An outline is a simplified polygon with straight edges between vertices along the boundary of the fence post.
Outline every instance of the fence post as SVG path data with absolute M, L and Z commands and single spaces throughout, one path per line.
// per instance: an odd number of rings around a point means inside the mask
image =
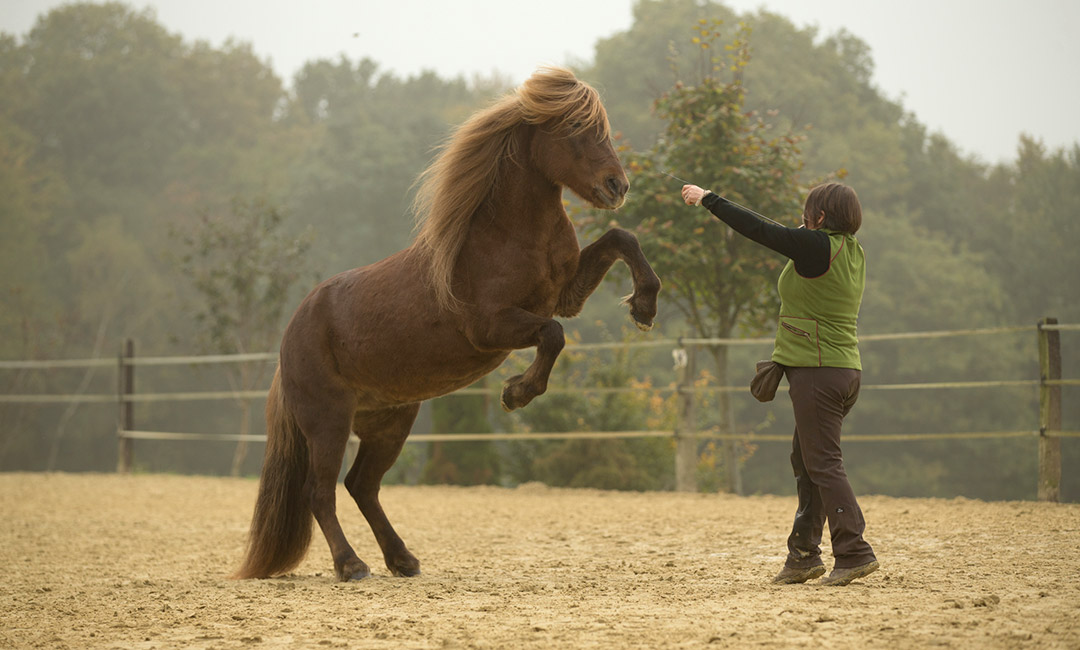
M 695 357 L 696 349 L 692 346 L 688 349 L 684 347 L 680 336 L 678 347 L 673 352 L 679 400 L 675 430 L 676 452 L 675 457 L 676 491 L 697 492 L 697 439 L 694 435 L 696 427 L 695 421 L 693 385 L 695 374 Z
M 1061 380 L 1061 364 L 1060 331 L 1044 329 L 1044 325 L 1057 325 L 1057 319 L 1048 317 L 1040 321 L 1038 330 L 1040 371 L 1040 412 L 1039 421 L 1040 431 L 1038 451 L 1039 456 L 1037 497 L 1039 501 L 1058 502 L 1060 497 L 1061 469 L 1061 438 L 1048 433 L 1060 431 L 1062 423 L 1061 400 L 1061 385 L 1047 385 L 1047 381 Z
M 117 473 L 130 473 L 133 463 L 133 440 L 123 435 L 123 431 L 130 431 L 134 429 L 134 420 L 133 403 L 124 397 L 134 393 L 134 365 L 124 360 L 134 358 L 134 343 L 132 339 L 127 339 L 118 358 L 118 455 Z

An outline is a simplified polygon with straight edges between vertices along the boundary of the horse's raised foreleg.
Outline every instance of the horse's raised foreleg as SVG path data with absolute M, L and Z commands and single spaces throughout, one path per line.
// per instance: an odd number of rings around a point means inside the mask
M 623 300 L 630 306 L 630 314 L 637 326 L 644 331 L 652 328 L 657 309 L 657 298 L 661 285 L 660 280 L 651 267 L 643 253 L 636 237 L 628 231 L 616 228 L 608 231 L 598 239 L 581 251 L 577 274 L 561 293 L 556 309 L 556 315 L 563 317 L 574 317 L 581 311 L 586 300 L 593 292 L 616 260 L 623 260 L 630 267 L 633 283 L 633 293 Z
M 353 428 L 360 438 L 360 443 L 356 458 L 345 479 L 345 485 L 369 524 L 383 553 L 386 565 L 394 576 L 414 576 L 420 573 L 419 561 L 407 548 L 390 523 L 383 510 L 378 497 L 381 479 L 398 457 L 421 405 L 417 403 L 397 408 L 371 412 L 358 412 L 354 420 Z
M 525 406 L 534 398 L 546 391 L 548 379 L 555 361 L 565 344 L 565 338 L 562 326 L 555 320 L 542 317 L 522 309 L 513 307 L 476 318 L 468 327 L 466 333 L 472 344 L 480 351 L 521 349 L 536 346 L 536 357 L 525 373 L 512 377 L 506 381 L 501 400 L 502 407 L 508 411 Z

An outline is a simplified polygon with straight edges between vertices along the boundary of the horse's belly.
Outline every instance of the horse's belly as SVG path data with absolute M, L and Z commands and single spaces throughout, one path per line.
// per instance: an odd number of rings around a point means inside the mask
M 445 343 L 441 345 L 416 344 L 409 346 L 401 346 L 393 350 L 382 349 L 359 354 L 352 369 L 342 368 L 344 374 L 353 375 L 351 383 L 356 387 L 361 408 L 410 403 L 434 398 L 470 386 L 497 368 L 509 354 L 504 352 L 481 353 L 472 348 Z

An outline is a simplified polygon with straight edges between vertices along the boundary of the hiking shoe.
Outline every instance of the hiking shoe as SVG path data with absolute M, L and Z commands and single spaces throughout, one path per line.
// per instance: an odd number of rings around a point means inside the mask
M 830 575 L 820 581 L 820 585 L 839 586 L 844 586 L 855 580 L 866 576 L 877 570 L 880 566 L 878 561 L 875 560 L 859 566 L 847 568 L 834 568 Z
M 825 573 L 825 568 L 822 564 L 805 568 L 793 568 L 785 566 L 772 580 L 772 584 L 800 584 L 812 579 L 817 578 Z

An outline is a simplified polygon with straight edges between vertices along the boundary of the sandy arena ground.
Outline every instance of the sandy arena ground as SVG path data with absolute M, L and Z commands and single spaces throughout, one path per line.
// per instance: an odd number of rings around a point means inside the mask
M 884 568 L 850 587 L 773 586 L 768 581 L 781 565 L 794 498 L 564 490 L 529 484 L 518 488 L 384 487 L 383 503 L 399 532 L 422 563 L 422 577 L 391 578 L 366 523 L 341 487 L 337 503 L 347 535 L 375 575 L 358 583 L 337 583 L 325 543 L 318 530 L 308 557 L 292 576 L 256 582 L 226 579 L 239 562 L 257 486 L 254 480 L 145 475 L 0 474 L 0 558 L 7 573 L 0 584 L 0 648 L 779 648 L 815 646 L 845 648 L 1080 648 L 1080 505 L 862 497 L 868 532 Z

